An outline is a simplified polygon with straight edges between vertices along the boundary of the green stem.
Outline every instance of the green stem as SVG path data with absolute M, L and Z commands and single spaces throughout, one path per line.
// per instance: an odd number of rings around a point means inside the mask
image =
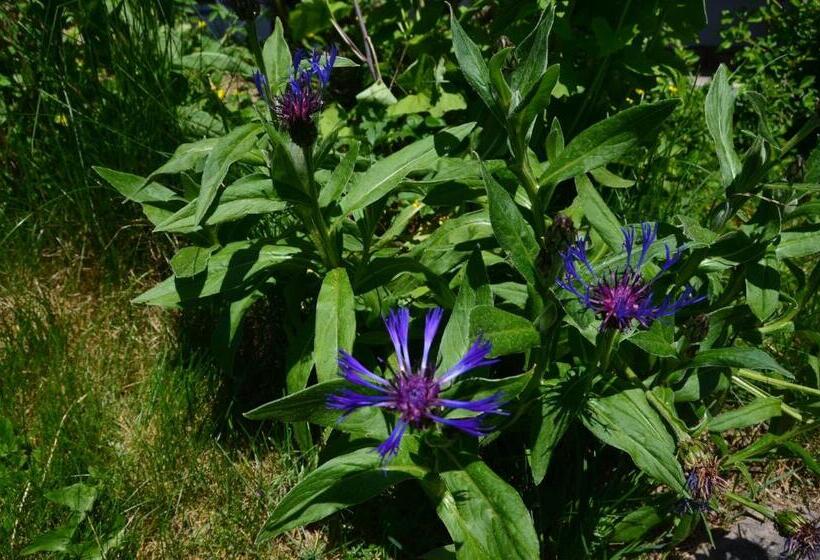
M 759 372 L 753 370 L 742 368 L 738 368 L 735 372 L 736 375 L 742 377 L 771 385 L 779 388 L 796 390 L 797 391 L 816 396 L 820 396 L 820 390 L 767 376 Z
M 318 201 L 319 196 L 318 187 L 314 179 L 313 152 L 312 146 L 304 147 L 303 150 L 307 172 L 307 194 L 311 200 L 310 215 L 313 228 L 318 238 L 317 246 L 322 256 L 325 265 L 330 268 L 336 268 L 341 266 L 341 261 L 331 237 L 329 228 L 325 219 Z

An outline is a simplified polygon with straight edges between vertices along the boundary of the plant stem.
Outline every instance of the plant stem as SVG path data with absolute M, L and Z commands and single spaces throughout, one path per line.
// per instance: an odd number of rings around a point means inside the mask
M 318 189 L 314 179 L 313 150 L 312 146 L 303 148 L 305 164 L 307 171 L 307 193 L 311 201 L 310 216 L 314 232 L 315 232 L 318 239 L 317 247 L 321 254 L 325 265 L 330 268 L 336 268 L 341 266 L 341 261 L 331 238 L 330 231 L 327 224 L 318 201 L 319 195 Z

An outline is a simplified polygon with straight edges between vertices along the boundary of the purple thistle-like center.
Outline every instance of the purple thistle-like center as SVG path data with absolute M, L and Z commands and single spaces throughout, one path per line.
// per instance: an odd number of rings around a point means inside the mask
M 327 403 L 329 408 L 340 410 L 346 414 L 365 407 L 376 407 L 395 412 L 398 417 L 391 434 L 377 449 L 383 460 L 390 460 L 398 451 L 400 443 L 408 427 L 419 429 L 426 428 L 435 423 L 454 428 L 476 437 L 487 434 L 490 429 L 484 421 L 487 414 L 507 414 L 502 410 L 503 398 L 501 393 L 473 400 L 456 400 L 443 397 L 442 393 L 460 376 L 474 369 L 494 364 L 498 360 L 488 359 L 492 346 L 479 336 L 458 362 L 441 374 L 437 374 L 435 365 L 430 361 L 430 351 L 442 317 L 442 309 L 435 309 L 427 314 L 422 357 L 416 369 L 412 367 L 409 351 L 409 313 L 407 309 L 399 309 L 384 320 L 395 350 L 398 369 L 392 377 L 386 378 L 372 372 L 347 352 L 341 351 L 339 361 L 342 378 L 368 392 L 362 392 L 346 389 L 329 397 Z M 455 410 L 476 414 L 453 417 L 448 413 Z
M 659 318 L 672 315 L 682 308 L 703 301 L 704 297 L 695 295 L 692 287 L 687 285 L 676 299 L 668 295 L 659 303 L 655 303 L 654 283 L 680 260 L 681 249 L 674 254 L 665 246 L 666 257 L 661 266 L 661 272 L 651 280 L 644 279 L 640 270 L 649 260 L 649 251 L 657 238 L 657 225 L 642 224 L 640 254 L 633 260 L 633 253 L 637 232 L 633 229 L 623 229 L 626 264 L 620 269 L 600 273 L 592 266 L 587 255 L 588 239 L 580 240 L 561 253 L 564 265 L 564 276 L 556 281 L 559 286 L 571 293 L 587 308 L 595 312 L 601 320 L 601 330 L 610 329 L 626 330 L 636 322 L 645 328 Z
M 438 396 L 441 388 L 436 380 L 419 373 L 410 375 L 399 374 L 393 383 L 395 391 L 395 408 L 404 421 L 416 427 L 422 427 L 427 419 L 428 412 L 438 405 Z

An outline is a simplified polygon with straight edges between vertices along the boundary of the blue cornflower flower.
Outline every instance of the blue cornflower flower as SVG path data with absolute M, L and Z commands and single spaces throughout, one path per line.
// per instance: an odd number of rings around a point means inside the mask
M 272 100 L 272 109 L 281 126 L 287 130 L 293 141 L 302 146 L 310 145 L 316 139 L 317 131 L 312 117 L 323 108 L 323 91 L 329 84 L 332 69 L 337 58 L 337 49 L 334 45 L 325 55 L 325 62 L 321 63 L 322 52 L 314 50 L 308 60 L 308 68 L 302 68 L 302 61 L 309 57 L 303 49 L 296 49 L 293 58 L 293 72 L 284 92 Z M 258 89 L 261 85 L 257 80 L 258 71 L 253 77 Z
M 601 330 L 610 329 L 627 330 L 636 320 L 642 327 L 647 327 L 656 319 L 672 315 L 682 308 L 704 300 L 705 296 L 695 296 L 694 289 L 688 284 L 676 299 L 667 294 L 659 304 L 654 303 L 655 295 L 653 290 L 655 282 L 680 260 L 681 249 L 672 254 L 667 245 L 665 258 L 660 273 L 649 282 L 639 273 L 648 260 L 649 249 L 657 239 L 658 226 L 645 223 L 641 225 L 641 251 L 635 260 L 633 255 L 636 233 L 635 228 L 622 228 L 627 259 L 623 268 L 600 273 L 591 265 L 587 255 L 588 238 L 579 240 L 560 254 L 563 260 L 564 277 L 555 281 L 559 286 L 576 296 L 585 307 L 595 312 L 601 320 Z M 579 263 L 585 272 L 579 270 Z M 585 274 L 591 281 L 584 279 Z
M 439 394 L 458 377 L 471 370 L 496 363 L 495 359 L 487 359 L 492 345 L 479 336 L 460 360 L 445 372 L 437 376 L 435 364 L 430 360 L 430 351 L 444 313 L 437 307 L 426 315 L 422 358 L 417 369 L 413 370 L 409 354 L 409 312 L 405 307 L 390 313 L 385 320 L 386 328 L 393 344 L 399 369 L 389 380 L 371 372 L 352 356 L 344 351 L 340 351 L 339 364 L 341 376 L 349 382 L 374 393 L 367 394 L 347 389 L 328 397 L 327 406 L 348 413 L 360 408 L 377 407 L 395 412 L 398 417 L 390 436 L 376 449 L 385 462 L 397 454 L 402 439 L 408 428 L 423 429 L 437 423 L 455 428 L 476 438 L 491 431 L 484 423 L 486 414 L 506 414 L 501 408 L 504 399 L 501 393 L 473 401 L 467 401 L 442 398 Z M 447 409 L 458 409 L 478 413 L 477 417 L 451 418 L 445 416 Z

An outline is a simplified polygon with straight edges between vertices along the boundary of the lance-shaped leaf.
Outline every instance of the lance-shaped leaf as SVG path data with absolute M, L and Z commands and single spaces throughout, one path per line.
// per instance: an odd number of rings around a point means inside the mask
M 605 120 L 593 125 L 576 136 L 551 163 L 539 180 L 539 184 L 554 184 L 607 164 L 621 157 L 643 140 L 654 135 L 665 118 L 671 114 L 677 105 L 677 100 L 665 100 L 654 103 L 645 104 L 625 110 Z
M 658 415 L 648 402 L 643 390 L 631 389 L 608 397 L 592 399 L 587 403 L 587 411 L 582 417 L 585 426 L 600 440 L 627 453 L 640 469 L 657 481 L 665 484 L 679 493 L 684 494 L 684 478 L 682 469 L 675 457 L 675 442 Z
M 262 56 L 266 74 L 270 85 L 272 95 L 277 95 L 290 77 L 292 70 L 292 58 L 290 50 L 284 37 L 283 26 L 281 20 L 277 17 L 275 21 L 273 32 L 264 43 Z
M 379 455 L 369 448 L 363 449 L 332 459 L 309 474 L 292 489 L 274 509 L 257 538 L 257 543 L 264 542 L 287 531 L 322 519 L 338 511 L 363 502 L 378 495 L 389 487 L 406 480 L 423 478 L 427 473 L 427 469 L 412 462 L 409 456 L 411 447 L 418 447 L 412 436 L 404 436 L 400 453 L 389 464 L 383 464 Z
M 333 380 L 322 382 L 265 404 L 245 413 L 244 416 L 252 420 L 274 420 L 291 423 L 308 422 L 338 429 L 345 432 L 378 439 L 387 437 L 387 428 L 383 413 L 377 409 L 369 407 L 363 408 L 346 415 L 342 411 L 327 407 L 328 398 L 346 388 L 350 388 L 350 384 L 341 377 Z
M 496 111 L 496 104 L 492 92 L 489 70 L 486 64 L 478 46 L 471 40 L 453 13 L 451 7 L 451 30 L 453 38 L 453 49 L 460 68 L 467 81 L 491 111 Z
M 540 340 L 539 335 L 529 320 L 509 312 L 486 305 L 481 305 L 473 308 L 470 317 L 470 334 L 473 339 L 480 335 L 492 344 L 491 356 L 500 356 L 523 352 L 537 345 Z
M 325 207 L 332 203 L 337 201 L 344 191 L 353 175 L 355 163 L 359 153 L 359 142 L 354 141 L 349 146 L 348 151 L 334 170 L 328 182 L 322 189 L 319 198 L 319 203 L 321 207 Z
M 733 114 L 736 94 L 728 80 L 728 71 L 725 65 L 721 64 L 714 76 L 705 100 L 705 114 L 707 127 L 714 140 L 724 186 L 729 185 L 740 172 L 741 164 L 733 144 Z
M 517 57 L 521 62 L 511 75 L 511 89 L 518 91 L 521 96 L 526 96 L 535 83 L 539 80 L 547 69 L 548 63 L 548 39 L 553 24 L 555 11 L 555 4 L 550 2 L 542 13 L 536 26 L 533 30 L 521 43 L 516 49 Z
M 757 263 L 749 265 L 746 276 L 746 301 L 752 311 L 759 320 L 764 321 L 776 311 L 779 302 L 780 282 L 780 275 L 777 267 L 778 261 L 773 247 L 769 247 L 764 257 Z
M 470 344 L 470 314 L 477 305 L 493 305 L 493 296 L 482 258 L 480 250 L 475 250 L 464 267 L 455 304 L 441 339 L 439 354 L 441 362 L 440 367 L 442 371 L 453 365 L 464 355 Z
M 610 248 L 617 252 L 623 249 L 624 238 L 622 232 L 620 222 L 598 193 L 586 175 L 578 175 L 575 180 L 579 201 L 587 219 L 595 230 L 600 235 Z
M 168 278 L 133 300 L 136 303 L 144 303 L 166 307 L 173 307 L 220 293 L 233 291 L 255 285 L 258 275 L 274 266 L 297 262 L 300 250 L 293 247 L 264 244 L 257 240 L 232 242 L 210 256 L 206 270 L 189 278 L 178 278 L 174 276 Z M 305 265 L 303 260 L 299 266 Z
M 253 148 L 263 127 L 256 123 L 251 123 L 236 128 L 226 136 L 220 139 L 209 154 L 206 160 L 201 181 L 200 192 L 197 199 L 197 206 L 194 220 L 197 224 L 201 223 L 215 198 L 220 185 L 226 176 L 231 165 L 243 157 Z
M 780 398 L 768 397 L 761 397 L 739 408 L 721 413 L 709 420 L 708 425 L 709 430 L 715 432 L 722 432 L 731 429 L 738 429 L 758 424 L 782 413 L 781 402 Z
M 508 255 L 514 266 L 530 284 L 536 284 L 536 273 L 534 265 L 539 249 L 535 236 L 531 228 L 522 215 L 509 193 L 502 187 L 497 182 L 483 165 L 482 174 L 488 195 L 490 220 L 498 242 Z
M 145 177 L 101 167 L 94 167 L 95 172 L 127 199 L 140 204 L 147 218 L 155 225 L 161 223 L 169 218 L 185 204 L 185 200 L 173 191 L 153 181 L 146 181 Z
M 440 131 L 435 136 L 422 139 L 375 163 L 364 173 L 355 177 L 346 195 L 341 202 L 342 213 L 348 214 L 372 204 L 391 192 L 409 173 L 422 169 L 432 168 L 438 159 L 457 146 L 470 132 L 476 123 L 468 123 Z
M 786 377 L 793 378 L 793 374 L 782 366 L 766 352 L 757 348 L 736 347 L 702 350 L 690 361 L 684 364 L 684 368 L 707 367 L 719 367 L 742 368 L 771 371 L 776 372 Z
M 443 471 L 439 473 L 441 484 L 436 485 L 431 482 L 425 485 L 427 490 L 437 501 L 437 511 L 454 541 L 457 558 L 463 560 L 482 558 L 506 558 L 512 560 L 531 560 L 539 557 L 539 544 L 530 515 L 517 491 L 496 474 L 478 457 L 465 453 L 455 453 L 445 449 L 440 456 Z
M 584 408 L 587 385 L 586 379 L 580 375 L 571 378 L 551 381 L 539 387 L 539 404 L 533 414 L 535 418 L 531 425 L 531 429 L 528 459 L 535 484 L 540 484 L 547 473 L 553 451 L 568 429 L 571 423 Z
M 320 327 L 316 330 L 314 348 L 314 356 L 318 381 L 323 381 L 335 378 L 338 372 L 338 367 L 337 363 L 339 350 L 345 350 L 351 353 L 355 337 L 356 321 L 354 305 L 354 294 L 345 269 L 337 268 L 329 271 L 323 282 L 317 299 L 316 316 L 316 324 Z

